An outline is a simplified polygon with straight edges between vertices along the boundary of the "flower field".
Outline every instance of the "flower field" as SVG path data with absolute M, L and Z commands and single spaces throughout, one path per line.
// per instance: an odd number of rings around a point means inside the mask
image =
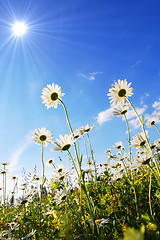
M 7 239 L 21 240 L 25 239 L 48 240 L 57 239 L 64 240 L 101 240 L 105 239 L 110 240 L 156 240 L 160 239 L 160 139 L 155 139 L 154 142 L 150 142 L 148 128 L 153 127 L 155 131 L 159 133 L 158 124 L 160 116 L 154 116 L 147 120 L 142 116 L 139 115 L 130 98 L 133 94 L 133 89 L 129 83 L 125 80 L 119 80 L 113 84 L 109 91 L 108 95 L 113 109 L 113 115 L 122 117 L 126 123 L 128 149 L 125 149 L 122 142 L 116 142 L 112 149 L 104 149 L 106 157 L 106 162 L 100 163 L 96 161 L 94 154 L 95 149 L 92 149 L 92 143 L 90 137 L 90 131 L 94 131 L 94 126 L 88 124 L 75 130 L 72 127 L 67 108 L 62 99 L 64 95 L 61 87 L 56 84 L 48 85 L 43 89 L 41 98 L 47 109 L 52 108 L 63 107 L 70 134 L 62 135 L 53 142 L 52 132 L 44 127 L 36 129 L 33 134 L 33 141 L 40 146 L 42 175 L 38 176 L 35 168 L 32 174 L 24 173 L 22 186 L 17 185 L 18 180 L 16 176 L 13 177 L 14 186 L 10 200 L 6 192 L 6 184 L 9 184 L 7 178 L 7 163 L 1 163 L 2 168 L 0 172 L 2 181 L 1 193 L 0 216 L 0 239 L 4 240 Z M 61 165 L 57 165 L 52 158 L 47 163 L 53 171 L 51 179 L 48 179 L 45 174 L 45 155 L 44 148 L 51 146 L 51 151 L 59 151 L 62 156 L 64 152 L 68 154 L 68 160 L 72 165 L 72 173 L 67 170 L 67 166 Z M 140 132 L 133 136 L 130 127 L 126 112 L 132 109 L 139 122 L 141 128 Z M 86 152 L 88 169 L 83 167 L 84 159 L 81 149 L 84 142 Z M 22 189 L 23 194 L 17 198 L 18 187 Z

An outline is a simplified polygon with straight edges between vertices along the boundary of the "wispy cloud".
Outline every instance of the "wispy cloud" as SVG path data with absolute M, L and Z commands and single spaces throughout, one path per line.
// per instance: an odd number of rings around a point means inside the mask
M 94 72 L 87 74 L 79 73 L 79 76 L 85 79 L 91 80 L 91 81 L 96 79 L 96 75 L 102 74 L 104 72 Z
M 128 120 L 136 117 L 134 110 L 129 110 L 126 114 L 126 116 Z M 145 105 L 141 108 L 136 108 L 137 113 L 140 115 L 144 114 L 145 110 L 146 112 L 147 106 Z
M 141 62 L 141 60 L 137 60 L 134 64 L 131 65 L 131 68 L 134 68 L 138 66 Z
M 155 101 L 152 105 L 152 107 L 156 109 L 156 110 L 160 110 L 160 101 Z M 159 98 L 159 100 L 160 100 L 160 99 Z
M 9 165 L 9 171 L 12 172 L 14 171 L 16 167 L 20 160 L 21 155 L 22 155 L 27 148 L 28 148 L 32 141 L 31 136 L 31 132 L 30 132 L 24 137 L 24 141 L 22 145 L 21 145 L 16 149 L 12 152 Z
M 96 118 L 98 124 L 101 125 L 105 122 L 110 121 L 112 119 L 113 113 L 113 108 L 110 108 L 104 111 L 100 112 Z
M 141 99 L 140 104 L 143 105 L 144 103 L 144 99 L 150 96 L 150 94 L 146 92 L 145 94 L 144 92 L 144 96 L 141 97 Z

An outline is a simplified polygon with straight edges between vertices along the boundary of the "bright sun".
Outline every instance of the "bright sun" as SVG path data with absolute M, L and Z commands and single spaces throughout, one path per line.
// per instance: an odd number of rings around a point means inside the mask
M 27 31 L 27 27 L 25 23 L 23 22 L 16 22 L 13 26 L 12 31 L 13 29 L 13 34 L 17 37 L 23 36 L 26 32 Z

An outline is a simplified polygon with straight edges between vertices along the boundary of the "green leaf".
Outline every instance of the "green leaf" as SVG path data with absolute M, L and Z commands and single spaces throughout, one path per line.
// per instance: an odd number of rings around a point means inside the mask
M 143 127 L 144 125 L 144 115 L 142 115 L 142 119 L 141 119 Z

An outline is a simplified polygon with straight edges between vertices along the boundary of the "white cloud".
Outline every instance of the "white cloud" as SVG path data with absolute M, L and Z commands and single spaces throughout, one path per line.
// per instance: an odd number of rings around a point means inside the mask
M 136 117 L 134 110 L 129 110 L 126 114 L 127 119 L 131 119 Z M 142 115 L 145 111 L 147 108 L 147 106 L 145 105 L 141 108 L 136 108 L 136 112 L 137 111 L 139 115 Z
M 106 110 L 99 113 L 97 118 L 96 118 L 99 125 L 102 125 L 103 123 L 111 120 L 113 115 L 113 108 L 110 108 Z
M 131 126 L 131 130 L 136 129 L 138 129 L 140 126 L 139 120 L 136 118 L 135 118 L 131 120 L 130 119 L 129 123 Z
M 28 147 L 31 143 L 32 141 L 31 136 L 31 132 L 30 132 L 24 137 L 24 141 L 23 144 L 18 147 L 18 148 L 14 150 L 12 154 L 10 159 L 11 159 L 8 167 L 10 172 L 13 172 L 15 169 L 17 165 L 20 160 L 20 158 L 23 153 Z
M 131 65 L 132 68 L 134 68 L 138 66 L 141 62 L 141 60 L 137 60 L 134 64 Z
M 141 97 L 141 99 L 140 104 L 143 105 L 144 103 L 144 98 L 146 98 L 150 96 L 150 94 L 146 92 L 145 91 L 144 96 Z
M 88 75 L 81 73 L 80 72 L 79 76 L 85 79 L 91 80 L 91 81 L 96 79 L 96 75 L 104 73 L 102 72 L 93 72 L 91 73 L 88 74 L 90 75 L 86 74 Z
M 152 105 L 152 107 L 156 109 L 156 110 L 160 110 L 160 101 L 155 101 Z

